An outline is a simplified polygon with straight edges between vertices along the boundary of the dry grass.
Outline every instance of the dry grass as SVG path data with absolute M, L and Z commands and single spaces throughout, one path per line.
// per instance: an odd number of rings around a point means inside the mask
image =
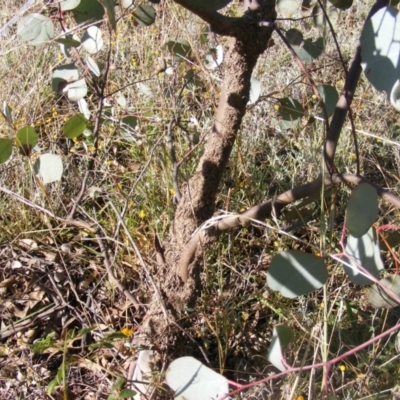
M 104 399 L 120 390 L 118 376 L 124 377 L 138 350 L 131 343 L 130 329 L 135 330 L 143 318 L 109 279 L 95 237 L 84 230 L 48 218 L 37 209 L 18 201 L 17 195 L 65 219 L 79 188 L 94 145 L 88 137 L 69 142 L 62 138 L 61 130 L 65 119 L 78 112 L 78 106 L 51 92 L 51 69 L 64 61 L 56 44 L 40 48 L 27 47 L 12 31 L 0 44 L 0 99 L 11 105 L 16 127 L 32 123 L 40 133 L 39 145 L 30 160 L 15 152 L 8 163 L 0 165 L 0 186 L 15 194 L 10 196 L 0 191 L 0 281 L 3 331 L 54 304 L 60 304 L 60 310 L 1 341 L 0 347 L 0 398 L 44 399 L 50 384 L 63 369 L 66 377 L 57 381 L 52 397 L 61 398 L 66 387 L 73 398 Z M 129 114 L 140 119 L 134 142 L 123 140 L 115 123 L 105 121 L 100 132 L 99 153 L 88 185 L 101 189 L 93 198 L 86 196 L 78 208 L 78 218 L 97 225 L 108 242 L 115 277 L 143 303 L 148 301 L 152 290 L 124 231 L 118 228 L 118 219 L 109 203 L 121 212 L 128 203 L 124 219 L 146 262 L 151 267 L 156 265 L 153 244 L 154 237 L 166 238 L 175 206 L 170 155 L 163 139 L 170 119 L 178 114 L 188 132 L 176 129 L 174 136 L 178 160 L 194 147 L 188 137 L 195 129 L 188 123 L 193 116 L 199 121 L 198 132 L 203 136 L 211 126 L 223 71 L 207 71 L 202 64 L 208 48 L 226 41 L 210 35 L 208 44 L 198 43 L 204 24 L 168 0 L 157 7 L 158 16 L 155 24 L 148 28 L 135 26 L 128 16 L 119 21 L 117 33 L 109 39 L 104 28 L 106 47 L 96 60 L 102 65 L 107 51 L 111 47 L 111 70 L 106 92 L 123 89 L 108 98 L 116 121 Z M 393 325 L 400 318 L 397 311 L 376 311 L 367 303 L 362 289 L 350 283 L 339 266 L 331 263 L 328 283 L 329 303 L 324 305 L 322 291 L 293 300 L 285 299 L 266 287 L 266 271 L 273 255 L 284 249 L 320 249 L 321 235 L 326 235 L 326 253 L 337 253 L 349 189 L 337 188 L 331 194 L 333 213 L 322 213 L 319 200 L 308 206 L 303 221 L 293 220 L 289 208 L 280 221 L 267 221 L 270 227 L 260 224 L 223 234 L 217 246 L 206 253 L 202 278 L 204 287 L 195 308 L 187 310 L 190 332 L 205 349 L 213 367 L 239 382 L 255 381 L 276 370 L 266 360 L 273 324 L 288 323 L 296 333 L 296 338 L 286 355 L 293 366 L 320 361 L 324 346 L 323 328 L 324 309 L 328 310 L 329 358 L 339 354 Z M 238 212 L 315 177 L 319 170 L 323 131 L 322 123 L 308 120 L 317 111 L 311 90 L 283 44 L 275 37 L 275 43 L 259 62 L 255 74 L 261 81 L 263 99 L 249 109 L 225 176 L 217 207 L 224 212 Z M 363 78 L 352 104 L 356 129 L 382 136 L 378 140 L 362 134 L 358 135 L 362 171 L 369 178 L 396 193 L 400 174 L 398 148 L 384 141 L 398 139 L 399 128 L 397 118 L 382 95 L 377 94 Z M 394 355 L 394 340 L 392 336 L 386 342 L 379 342 L 345 362 L 345 371 L 332 371 L 331 387 L 339 399 L 381 399 L 379 393 L 395 393 L 399 375 Z M 318 372 L 288 377 L 269 386 L 258 386 L 243 395 L 245 399 L 276 398 L 319 399 L 322 374 Z M 351 60 L 370 2 L 356 2 L 351 13 L 341 13 L 337 34 L 345 61 Z M 329 83 L 341 90 L 344 77 L 332 39 L 328 38 L 326 54 L 308 67 L 317 83 Z M 62 153 L 65 171 L 62 182 L 42 187 L 32 172 L 32 161 L 42 152 Z M 289 131 L 280 131 L 274 123 L 276 98 L 291 95 L 302 103 L 308 114 L 299 126 Z M 172 39 L 187 39 L 192 45 L 191 61 L 175 66 L 172 74 L 151 75 L 161 59 L 170 57 L 165 44 Z M 336 161 L 339 170 L 355 171 L 354 145 L 349 131 L 343 131 Z M 203 86 L 195 91 L 184 87 L 184 74 L 190 67 L 199 73 Z M 181 182 L 191 176 L 201 151 L 201 146 L 181 167 Z M 381 222 L 399 223 L 399 213 L 382 203 Z M 23 2 L 6 2 L 1 17 L 5 19 L 14 14 Z M 0 118 L 0 136 L 14 138 L 15 131 Z M 146 96 L 132 83 L 143 79 L 153 92 L 151 97 Z M 319 33 L 308 21 L 299 24 L 309 37 L 316 38 Z M 278 24 L 284 29 L 299 26 L 297 22 L 283 21 Z M 95 110 L 96 99 L 92 92 L 88 97 L 91 110 Z M 390 256 L 383 251 L 387 269 L 393 268 Z M 122 108 L 117 101 L 122 94 L 128 105 Z M 294 238 L 278 233 L 277 224 L 281 230 L 292 233 Z M 324 233 L 325 222 L 333 228 Z M 162 375 L 154 378 L 161 383 Z

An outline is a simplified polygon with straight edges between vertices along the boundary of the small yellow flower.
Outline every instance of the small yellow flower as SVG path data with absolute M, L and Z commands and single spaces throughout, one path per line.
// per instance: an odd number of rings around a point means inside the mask
M 144 210 L 142 209 L 139 214 L 139 216 L 142 220 L 143 219 L 146 217 L 146 214 Z
M 296 397 L 296 400 L 306 400 L 306 398 L 302 395 L 300 395 Z
M 124 335 L 129 337 L 133 335 L 134 331 L 133 329 L 128 327 L 123 327 L 125 328 L 121 329 L 121 333 L 124 334 Z
M 53 117 L 57 117 L 58 116 L 58 112 L 57 111 L 53 111 L 52 114 Z
M 343 364 L 339 366 L 340 371 L 343 373 L 347 370 L 346 369 L 345 364 L 344 366 Z
M 59 62 L 60 61 L 63 59 L 63 56 L 60 52 L 57 57 Z
M 242 180 L 239 184 L 239 187 L 242 188 L 245 186 L 245 182 L 243 181 Z
M 170 193 L 173 197 L 176 193 L 174 189 L 170 189 Z
M 318 98 L 317 97 L 316 94 L 313 94 L 312 96 L 312 100 L 313 98 L 314 100 Z
M 320 308 L 323 309 L 325 309 L 325 303 L 323 302 L 321 302 Z
M 275 110 L 279 110 L 280 106 L 281 105 L 275 104 L 277 105 L 274 105 Z
M 54 120 L 52 118 L 48 118 L 46 121 L 46 123 L 50 123 Z
M 246 207 L 242 207 L 240 210 L 240 212 L 242 212 L 246 211 Z

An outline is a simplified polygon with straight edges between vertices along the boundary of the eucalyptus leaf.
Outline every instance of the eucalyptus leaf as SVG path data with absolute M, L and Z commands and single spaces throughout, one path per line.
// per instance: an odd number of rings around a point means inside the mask
M 397 80 L 392 89 L 390 96 L 390 101 L 393 107 L 398 111 L 400 111 L 400 80 Z
M 20 150 L 21 154 L 25 155 L 26 156 L 30 156 L 31 152 L 31 151 L 38 141 L 38 136 L 34 128 L 30 126 L 25 126 L 18 131 L 16 137 L 16 145 Z
M 221 65 L 221 64 L 223 60 L 223 47 L 222 45 L 218 45 L 215 49 L 210 49 L 210 53 L 205 56 L 205 65 L 207 69 L 214 69 Z
M 217 399 L 221 398 L 228 394 L 228 380 L 223 376 L 211 369 L 205 366 L 199 361 L 192 357 L 186 356 L 174 360 L 169 366 L 166 372 L 166 381 L 168 385 L 175 392 L 174 399 L 179 400 L 194 400 Z
M 12 111 L 12 110 L 8 104 L 4 101 L 3 102 L 3 113 L 7 121 L 11 124 L 13 124 Z
M 371 286 L 369 292 L 368 299 L 371 305 L 377 308 L 384 308 L 388 309 L 396 307 L 400 305 L 395 299 L 388 294 L 380 287 L 376 284 Z M 384 286 L 390 290 L 396 295 L 400 297 L 400 275 L 390 275 L 378 281 Z
M 327 269 L 322 258 L 311 254 L 298 251 L 284 251 L 274 256 L 270 264 L 267 274 L 267 284 L 271 289 L 279 291 L 284 297 L 292 298 L 304 295 L 314 290 L 321 288 L 325 283 L 328 277 Z
M 182 61 L 184 57 L 185 58 L 189 57 L 191 53 L 191 47 L 188 41 L 184 40 L 171 40 L 167 42 L 167 47 L 174 57 L 175 62 L 176 61 Z
M 115 7 L 114 0 L 99 0 L 105 9 L 107 13 L 108 18 L 111 26 L 114 31 L 116 30 L 116 24 L 115 11 Z
M 97 77 L 99 77 L 101 74 L 100 69 L 94 59 L 89 56 L 86 56 L 85 59 L 86 64 L 91 72 Z
M 253 76 L 251 77 L 250 86 L 249 100 L 248 103 L 249 105 L 254 104 L 258 99 L 260 95 L 261 89 L 261 83 L 259 79 Z
M 391 6 L 382 8 L 378 11 L 366 22 L 360 38 L 361 49 L 362 67 L 366 77 L 376 90 L 386 92 L 388 99 L 399 78 L 400 62 L 400 43 L 399 39 L 400 35 L 400 14 L 396 8 Z
M 103 6 L 96 0 L 82 0 L 76 8 L 72 10 L 75 20 L 78 24 L 83 23 L 90 21 L 94 22 L 98 22 L 102 20 L 104 16 L 105 12 Z
M 276 368 L 283 372 L 288 369 L 283 365 L 282 359 L 283 357 L 283 349 L 294 339 L 294 334 L 291 328 L 283 324 L 280 324 L 273 327 L 273 333 L 269 350 L 267 358 Z
M 298 124 L 304 114 L 304 110 L 300 103 L 297 100 L 287 97 L 278 100 L 280 104 L 278 112 L 282 119 L 279 124 L 282 129 L 289 129 Z
M 87 124 L 87 122 L 83 114 L 77 114 L 73 116 L 65 123 L 63 131 L 64 131 L 64 136 L 67 138 L 72 139 L 79 136 L 83 133 L 86 128 Z
M 90 26 L 85 32 L 82 38 L 82 45 L 89 54 L 94 54 L 101 50 L 104 44 L 104 42 L 102 38 L 102 33 L 100 29 L 96 26 Z
M 65 11 L 72 10 L 75 8 L 80 4 L 81 0 L 61 0 L 59 3 L 59 5 L 61 9 L 61 11 Z M 82 0 L 84 1 L 86 0 Z
M 148 26 L 152 25 L 155 21 L 156 17 L 156 11 L 153 6 L 152 6 L 148 4 L 143 4 L 136 8 L 132 13 L 132 14 L 137 22 L 139 24 L 143 26 Z
M 379 242 L 374 228 L 371 227 L 362 237 L 355 237 L 351 235 L 348 235 L 345 251 L 349 257 L 343 257 L 343 261 L 350 265 L 343 264 L 343 268 L 351 281 L 356 284 L 363 285 L 369 285 L 374 282 L 364 274 L 359 267 L 360 265 L 372 275 L 373 277 L 378 278 L 384 267 L 381 257 Z
M 325 105 L 326 111 L 328 115 L 328 118 L 332 115 L 336 107 L 339 97 L 339 95 L 337 91 L 333 86 L 327 85 L 321 85 L 317 87 L 319 93 Z M 319 114 L 319 119 L 325 120 L 325 115 L 323 111 Z
M 188 4 L 195 9 L 196 9 L 209 12 L 214 11 L 221 9 L 229 4 L 232 0 L 187 0 Z
M 53 70 L 52 81 L 52 88 L 55 92 L 60 93 L 64 92 L 66 86 L 71 82 L 75 81 L 79 79 L 79 72 L 74 64 L 65 64 L 59 66 Z
M 0 164 L 3 163 L 5 163 L 11 157 L 12 151 L 12 142 L 10 139 L 4 138 L 0 138 Z
M 40 177 L 44 184 L 46 184 L 61 180 L 63 172 L 63 165 L 61 157 L 59 155 L 47 153 L 42 155 L 36 160 L 34 165 L 34 169 L 36 173 Z
M 78 101 L 82 99 L 86 96 L 87 92 L 87 87 L 86 80 L 83 78 L 78 80 L 67 85 L 65 89 L 67 92 L 68 99 L 72 101 Z
M 346 220 L 345 220 L 347 228 L 352 236 L 357 237 L 363 236 L 370 228 L 378 216 L 379 209 L 378 206 L 378 196 L 375 188 L 367 183 L 362 183 L 355 188 L 352 193 L 348 202 L 346 212 Z

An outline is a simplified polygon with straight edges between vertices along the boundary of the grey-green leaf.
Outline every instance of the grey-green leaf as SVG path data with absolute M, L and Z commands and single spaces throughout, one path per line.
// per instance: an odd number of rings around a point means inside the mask
M 104 44 L 101 31 L 97 26 L 90 26 L 84 33 L 82 39 L 82 45 L 89 54 L 94 54 L 101 50 Z
M 283 364 L 282 360 L 283 354 L 283 349 L 292 341 L 294 336 L 293 332 L 291 328 L 283 324 L 280 324 L 273 327 L 273 334 L 267 358 L 275 367 L 281 371 L 285 371 L 287 368 Z
M 209 12 L 216 11 L 228 5 L 232 0 L 188 0 L 187 3 L 192 7 L 196 9 Z
M 79 73 L 77 69 L 74 64 L 65 64 L 59 66 L 53 70 L 52 81 L 52 88 L 55 92 L 60 93 L 64 92 L 65 87 L 71 82 L 75 81 L 79 79 Z
M 4 138 L 0 138 L 0 164 L 6 162 L 10 157 L 12 153 L 12 142 L 10 139 Z
M 261 89 L 261 83 L 259 79 L 253 76 L 251 77 L 250 86 L 250 91 L 248 104 L 254 104 L 258 99 L 260 95 Z
M 278 112 L 282 118 L 279 125 L 283 129 L 289 129 L 294 126 L 297 125 L 304 114 L 304 110 L 300 103 L 296 100 L 288 97 L 286 98 L 279 99 L 280 106 Z
M 152 25 L 155 21 L 156 17 L 156 10 L 151 5 L 147 4 L 143 4 L 135 9 L 132 13 L 135 19 L 139 24 L 144 26 L 148 26 Z
M 66 11 L 75 9 L 79 4 L 80 4 L 81 0 L 61 0 L 59 3 L 61 10 L 62 11 Z
M 374 187 L 366 183 L 362 183 L 354 189 L 347 204 L 346 217 L 346 225 L 351 235 L 357 237 L 363 236 L 370 228 L 378 216 L 378 196 Z
M 83 114 L 76 114 L 69 119 L 64 126 L 64 136 L 70 139 L 80 136 L 84 131 L 86 129 L 87 123 L 85 118 Z
M 339 98 L 338 92 L 337 91 L 333 86 L 327 85 L 321 85 L 317 87 L 319 93 L 325 105 L 326 110 L 328 115 L 328 118 L 332 115 L 334 111 Z M 325 116 L 322 110 L 319 116 L 320 120 L 325 118 Z
M 371 227 L 368 232 L 361 237 L 355 237 L 351 235 L 347 236 L 346 253 L 351 257 L 343 257 L 343 260 L 351 266 L 343 264 L 343 268 L 351 281 L 356 284 L 363 285 L 369 285 L 373 283 L 371 279 L 364 275 L 358 266 L 360 265 L 374 277 L 379 279 L 379 276 L 384 267 L 380 254 L 379 242 L 374 228 Z
M 183 58 L 188 58 L 191 52 L 191 47 L 188 41 L 184 40 L 172 40 L 168 41 L 167 46 L 169 50 L 173 55 L 175 61 L 182 61 Z
M 116 24 L 115 11 L 115 7 L 114 0 L 100 0 L 100 2 L 104 7 L 107 13 L 109 21 L 111 26 L 114 31 L 116 30 Z
M 42 155 L 36 160 L 34 165 L 34 169 L 37 175 L 39 175 L 44 184 L 53 183 L 51 182 L 60 181 L 63 173 L 63 165 L 61 157 L 59 155 L 47 153 Z
M 367 21 L 360 37 L 362 65 L 366 77 L 376 90 L 386 92 L 388 99 L 395 84 L 399 78 L 400 61 L 399 54 L 400 20 L 398 10 L 394 7 L 384 7 L 374 14 L 371 19 Z
M 4 101 L 3 102 L 3 113 L 7 121 L 11 124 L 13 124 L 12 111 L 12 110 L 8 104 Z
M 311 254 L 298 251 L 285 251 L 276 255 L 272 260 L 267 273 L 267 283 L 270 288 L 281 292 L 283 296 L 290 298 L 301 296 L 320 288 L 324 285 L 328 277 L 327 269 L 322 258 Z
M 103 6 L 96 0 L 85 0 L 80 2 L 80 4 L 73 10 L 73 14 L 75 19 L 78 24 L 89 21 L 100 21 L 103 19 L 105 12 Z
M 388 309 L 396 307 L 400 305 L 398 302 L 389 295 L 381 288 L 375 284 L 370 288 L 368 298 L 371 305 L 377 308 L 386 308 Z M 384 278 L 379 281 L 382 285 L 389 289 L 396 295 L 400 297 L 400 275 L 391 275 Z
M 37 13 L 33 13 L 26 16 L 21 19 L 18 23 L 17 27 L 17 31 L 23 40 L 28 41 L 30 45 L 38 46 L 42 45 L 46 43 L 51 40 L 54 36 L 54 26 L 52 21 L 48 18 L 42 15 Z

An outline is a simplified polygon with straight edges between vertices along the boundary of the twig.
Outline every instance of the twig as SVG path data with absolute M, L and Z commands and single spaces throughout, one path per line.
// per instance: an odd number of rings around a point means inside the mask
M 274 199 L 271 199 L 264 203 L 253 207 L 241 214 L 229 215 L 219 219 L 216 223 L 212 225 L 205 223 L 206 228 L 197 230 L 185 247 L 178 265 L 179 276 L 185 284 L 188 278 L 188 267 L 193 259 L 199 243 L 206 230 L 211 227 L 219 231 L 223 231 L 247 224 L 250 219 L 255 220 L 261 220 L 270 216 L 273 211 L 277 212 L 281 211 L 284 207 L 296 201 L 318 193 L 322 188 L 324 182 L 324 189 L 334 184 L 343 183 L 349 183 L 358 185 L 362 183 L 367 183 L 373 186 L 381 198 L 395 206 L 396 208 L 400 208 L 400 198 L 396 196 L 389 191 L 361 176 L 350 174 L 334 174 L 326 179 L 323 183 L 321 175 L 312 182 L 289 190 L 281 194 Z
M 178 179 L 179 164 L 177 161 L 174 143 L 173 133 L 172 132 L 177 123 L 176 117 L 172 117 L 168 125 L 166 135 L 166 142 L 170 152 L 173 169 L 172 173 L 173 185 L 175 192 L 176 198 L 179 202 L 182 196 L 179 188 Z
M 107 250 L 103 240 L 100 234 L 96 233 L 96 238 L 98 243 L 104 260 L 104 264 L 109 278 L 111 282 L 117 286 L 120 291 L 124 294 L 137 309 L 144 304 L 140 304 L 135 298 L 113 274 L 111 263 L 110 263 Z

